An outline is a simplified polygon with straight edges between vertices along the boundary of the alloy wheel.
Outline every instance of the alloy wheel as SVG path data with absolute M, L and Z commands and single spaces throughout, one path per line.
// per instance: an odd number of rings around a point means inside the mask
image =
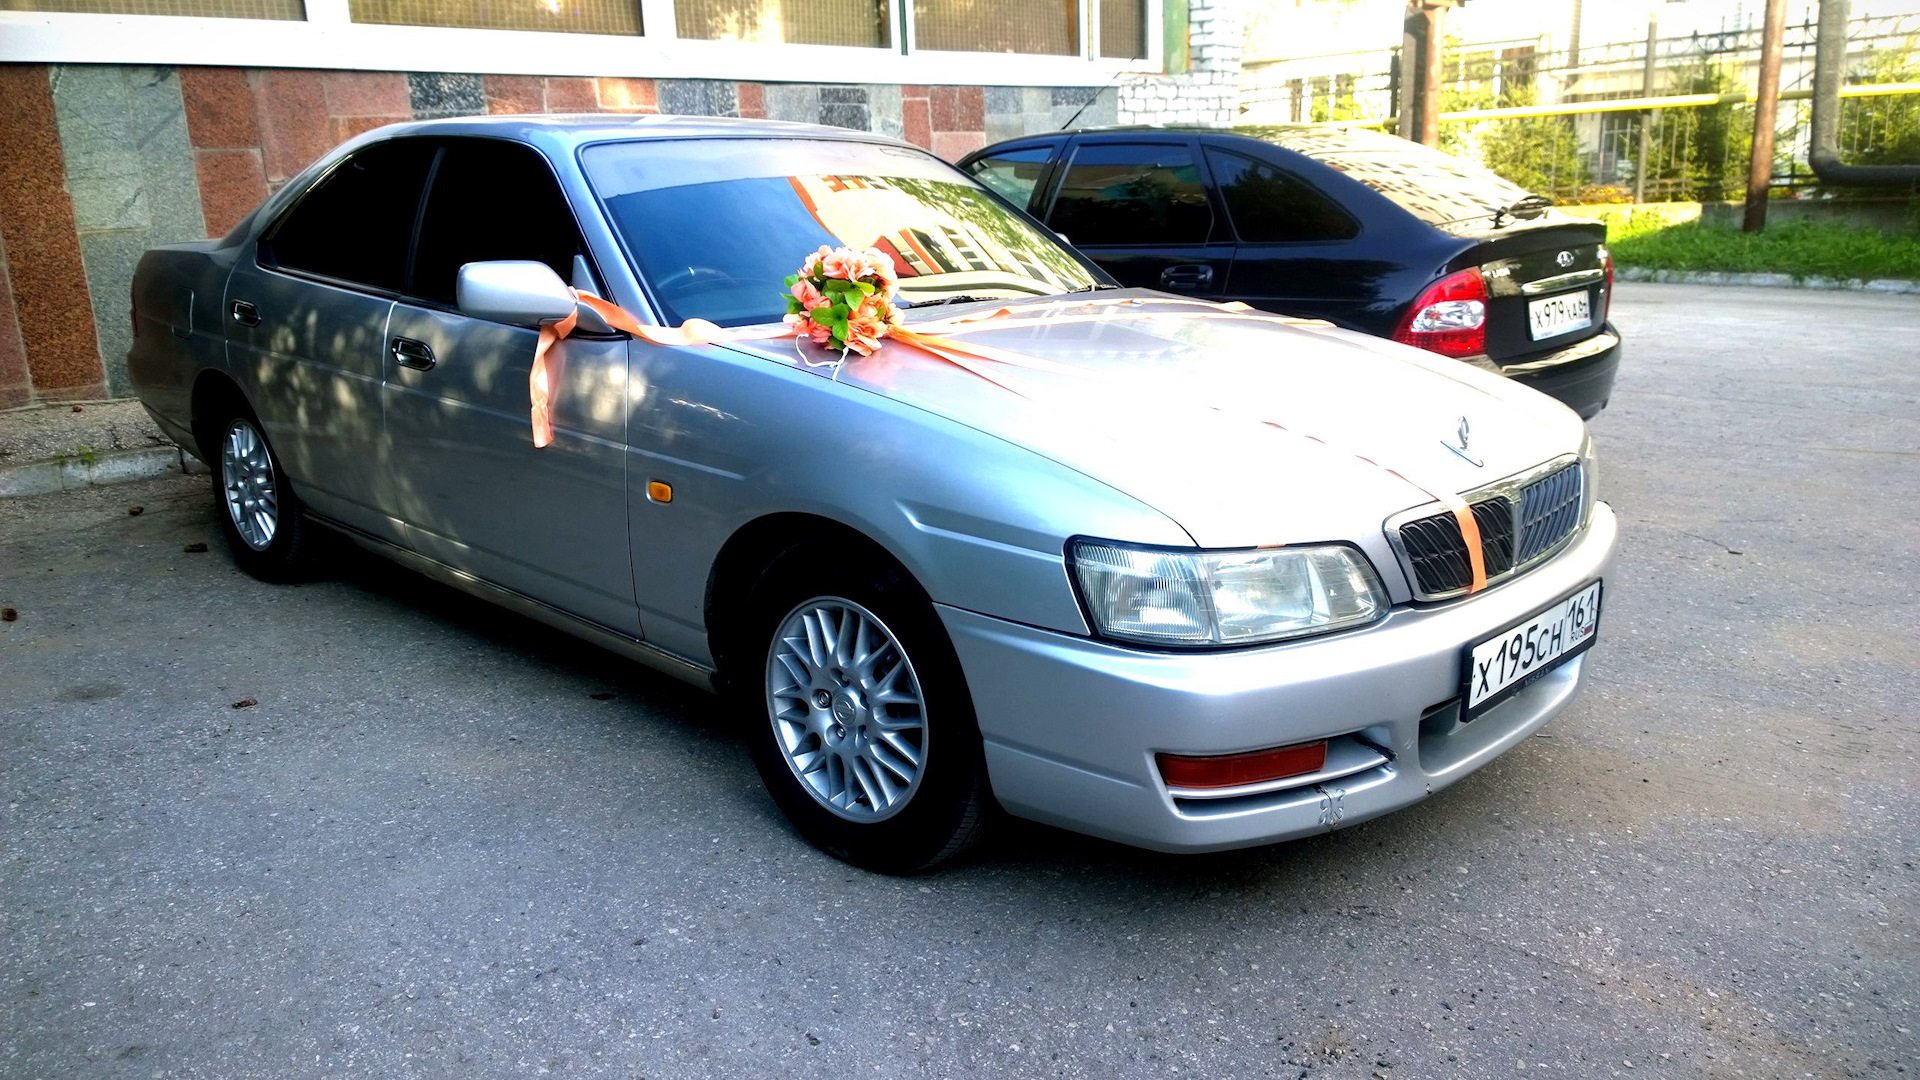
M 782 620 L 770 647 L 766 675 L 767 704 L 777 745 L 789 767 L 816 801 L 841 818 L 862 823 L 880 821 L 902 810 L 918 789 L 924 770 L 928 739 L 922 690 L 910 660 L 894 634 L 869 609 L 839 597 L 819 597 L 798 605 Z
M 243 542 L 256 551 L 264 551 L 271 545 L 277 532 L 279 508 L 275 473 L 271 456 L 261 435 L 248 419 L 235 418 L 229 426 L 222 444 L 221 465 L 225 501 L 232 523 Z

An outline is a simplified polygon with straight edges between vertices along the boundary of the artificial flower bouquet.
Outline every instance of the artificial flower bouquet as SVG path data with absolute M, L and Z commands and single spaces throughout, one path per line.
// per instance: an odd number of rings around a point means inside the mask
M 807 258 L 797 274 L 786 277 L 788 313 L 784 323 L 817 344 L 838 351 L 843 357 L 849 350 L 863 356 L 871 355 L 902 318 L 894 301 L 898 286 L 893 260 L 876 249 L 831 248 L 823 246 Z

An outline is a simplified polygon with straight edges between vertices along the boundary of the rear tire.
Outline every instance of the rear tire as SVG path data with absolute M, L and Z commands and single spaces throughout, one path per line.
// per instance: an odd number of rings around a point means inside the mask
M 978 727 L 958 659 L 930 601 L 914 581 L 879 555 L 863 559 L 822 544 L 790 549 L 767 570 L 750 598 L 749 623 L 731 685 L 749 725 L 749 743 L 757 769 L 776 804 L 810 842 L 845 862 L 882 874 L 912 874 L 929 869 L 978 842 L 991 800 Z
M 242 403 L 228 403 L 205 429 L 209 436 L 206 459 L 211 471 L 215 517 L 236 565 L 253 577 L 270 582 L 287 582 L 303 578 L 310 568 L 311 531 L 305 521 L 301 503 L 291 487 L 255 415 Z

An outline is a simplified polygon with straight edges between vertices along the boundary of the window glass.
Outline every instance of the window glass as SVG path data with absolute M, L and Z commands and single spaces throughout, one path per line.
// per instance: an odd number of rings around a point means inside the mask
M 623 35 L 638 35 L 642 30 L 638 0 L 569 0 L 565 4 L 552 0 L 348 0 L 349 18 L 355 23 L 509 30 L 528 30 Z
M 1529 199 L 1529 192 L 1472 162 L 1393 136 L 1364 130 L 1305 127 L 1243 127 L 1240 132 L 1303 153 L 1376 190 L 1425 222 L 1436 225 L 1482 217 Z
M 302 20 L 307 17 L 302 0 L 0 0 L 0 11 L 23 11 L 125 15 L 187 16 L 279 20 Z
M 994 298 L 1051 295 L 1091 286 L 1100 280 L 1050 234 L 1035 228 L 953 167 L 917 149 L 868 143 L 796 139 L 644 140 L 591 146 L 582 156 L 590 181 L 669 323 L 697 316 L 725 326 L 778 321 L 786 313 L 784 280 L 820 245 L 878 249 L 893 261 L 904 305 L 962 295 Z
M 892 42 L 887 12 L 892 4 L 878 0 L 674 0 L 674 15 L 678 38 L 869 47 L 887 46 Z
M 1243 242 L 1306 242 L 1350 239 L 1358 234 L 1358 224 L 1343 210 L 1303 182 L 1272 167 L 1241 156 L 1209 149 L 1207 160 L 1239 239 Z
M 1147 47 L 1147 5 L 1145 0 L 1100 0 L 1099 8 L 1100 26 L 1100 56 L 1107 58 L 1145 58 Z
M 968 166 L 968 171 L 986 186 L 1017 206 L 1025 209 L 1029 206 L 1033 190 L 1042 178 L 1053 151 L 1048 146 L 1012 150 L 978 160 Z
M 547 263 L 564 282 L 572 280 L 574 255 L 584 253 L 576 224 L 546 162 L 530 147 L 506 141 L 485 139 L 450 140 L 429 192 L 415 257 L 410 294 L 428 301 L 453 306 L 459 267 L 472 261 L 529 260 Z
M 1080 56 L 1080 0 L 911 0 L 916 49 Z
M 1084 146 L 1076 151 L 1056 199 L 1049 224 L 1078 246 L 1204 244 L 1208 238 L 1213 217 L 1194 156 L 1187 146 L 1155 144 L 1108 144 Z
M 407 249 L 435 145 L 422 139 L 400 139 L 369 146 L 334 168 L 303 195 L 263 246 L 263 260 L 276 266 L 398 292 L 404 284 Z

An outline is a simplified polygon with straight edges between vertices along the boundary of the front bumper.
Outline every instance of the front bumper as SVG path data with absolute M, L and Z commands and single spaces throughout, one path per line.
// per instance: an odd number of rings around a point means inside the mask
M 1540 567 L 1474 597 L 1422 607 L 1403 606 L 1370 628 L 1257 649 L 1207 653 L 1150 652 L 1035 628 L 945 606 L 939 609 L 969 682 L 995 797 L 1013 814 L 1140 847 L 1177 852 L 1218 850 L 1287 840 L 1375 817 L 1418 801 L 1493 759 L 1560 713 L 1583 683 L 1591 649 L 1560 666 L 1470 723 L 1457 723 L 1462 648 L 1518 621 L 1610 570 L 1617 528 L 1611 508 L 1601 502 L 1576 543 Z M 1205 755 L 1244 751 L 1356 734 L 1391 754 L 1391 760 L 1366 771 L 1317 784 L 1224 800 L 1176 799 L 1157 773 L 1155 752 Z

